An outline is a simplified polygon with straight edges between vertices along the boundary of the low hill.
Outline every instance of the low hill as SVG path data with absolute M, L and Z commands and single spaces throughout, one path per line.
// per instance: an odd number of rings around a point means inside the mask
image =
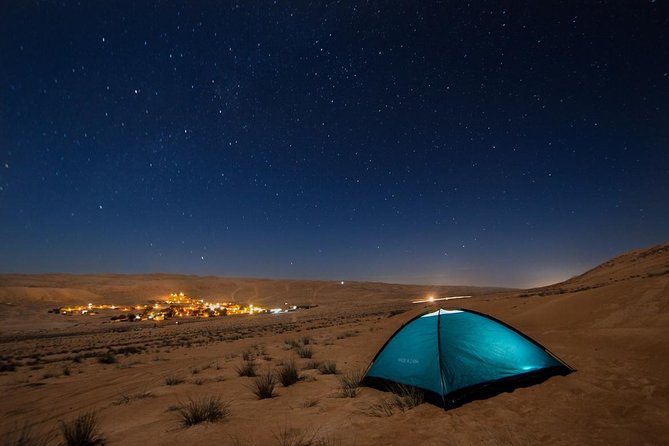
M 669 242 L 660 245 L 628 252 L 617 256 L 579 275 L 560 283 L 530 290 L 528 292 L 542 295 L 557 294 L 562 294 L 566 292 L 576 292 L 605 286 L 620 282 L 643 278 L 649 278 L 669 275 Z
M 278 280 L 247 278 L 231 278 L 211 276 L 193 276 L 168 274 L 122 275 L 115 274 L 85 275 L 54 274 L 50 275 L 0 275 L 0 302 L 10 302 L 17 305 L 30 302 L 37 302 L 49 304 L 65 304 L 106 303 L 130 304 L 162 299 L 174 292 L 183 292 L 187 295 L 209 300 L 256 304 L 266 306 L 279 306 L 288 301 L 292 304 L 319 304 L 359 301 L 371 297 L 383 300 L 409 299 L 423 297 L 429 293 L 440 295 L 463 294 L 480 295 L 509 290 L 501 288 L 464 286 L 431 286 L 391 284 L 372 282 L 346 282 L 303 280 Z

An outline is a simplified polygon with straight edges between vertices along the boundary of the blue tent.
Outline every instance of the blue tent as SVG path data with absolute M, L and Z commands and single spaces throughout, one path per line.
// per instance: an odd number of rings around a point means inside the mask
M 420 315 L 405 324 L 391 337 L 377 354 L 365 375 L 364 383 L 374 387 L 390 388 L 398 384 L 407 385 L 425 390 L 427 398 L 446 408 L 460 404 L 466 401 L 497 393 L 511 388 L 538 382 L 557 374 L 566 375 L 573 370 L 535 341 L 504 323 L 486 315 L 469 310 L 440 310 Z

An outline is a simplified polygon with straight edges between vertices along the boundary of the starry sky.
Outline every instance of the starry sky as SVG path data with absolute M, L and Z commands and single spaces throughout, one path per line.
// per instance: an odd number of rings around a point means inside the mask
M 623 251 L 669 240 L 669 7 L 666 1 L 509 2 L 307 1 L 49 1 L 3 0 L 0 11 L 0 272 L 140 273 L 165 272 L 205 275 L 380 281 L 405 283 L 533 286 L 567 279 Z

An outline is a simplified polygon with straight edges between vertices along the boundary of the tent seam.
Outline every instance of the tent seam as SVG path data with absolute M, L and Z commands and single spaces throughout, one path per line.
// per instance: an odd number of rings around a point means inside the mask
M 439 309 L 437 316 L 437 339 L 438 349 L 437 347 L 438 353 L 438 365 L 441 388 L 441 396 L 442 402 L 444 409 L 446 409 L 445 392 L 445 388 L 443 375 L 442 364 L 441 339 L 440 327 L 441 323 L 441 309 Z

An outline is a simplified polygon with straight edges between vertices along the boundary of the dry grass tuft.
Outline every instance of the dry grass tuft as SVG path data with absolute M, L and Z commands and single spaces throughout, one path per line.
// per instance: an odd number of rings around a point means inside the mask
M 392 389 L 394 394 L 393 399 L 393 404 L 402 411 L 411 409 L 423 403 L 425 399 L 424 391 L 412 386 L 399 384 Z
M 116 356 L 115 355 L 113 351 L 107 351 L 107 352 L 101 355 L 97 358 L 98 362 L 102 364 L 112 364 L 117 362 Z
M 284 387 L 287 387 L 294 384 L 298 382 L 300 378 L 299 373 L 296 366 L 294 362 L 290 362 L 285 364 L 278 369 L 277 374 L 278 379 Z
M 178 405 L 175 409 L 180 418 L 180 422 L 183 427 L 187 427 L 206 422 L 212 423 L 220 421 L 226 418 L 230 412 L 229 408 L 230 403 L 221 401 L 220 397 L 214 396 L 200 398 L 196 400 L 190 399 L 186 402 Z
M 320 361 L 312 360 L 311 361 L 307 361 L 303 366 L 303 370 L 314 369 L 319 369 L 319 368 L 321 365 Z
M 275 376 L 271 369 L 267 371 L 267 372 L 255 378 L 254 383 L 251 389 L 256 396 L 260 399 L 264 399 L 271 398 L 275 396 L 274 390 L 276 383 Z
M 339 372 L 337 368 L 336 362 L 332 361 L 326 361 L 324 362 L 318 366 L 318 369 L 321 374 L 336 374 Z
M 150 391 L 143 391 L 133 394 L 127 394 L 123 393 L 115 400 L 113 402 L 114 405 L 121 405 L 128 404 L 132 401 L 141 399 L 152 398 L 156 396 Z
M 382 417 L 392 416 L 396 408 L 403 412 L 424 403 L 424 392 L 416 387 L 400 384 L 391 387 L 390 389 L 393 393 L 392 397 L 388 399 L 383 398 L 371 406 L 368 413 L 373 416 Z
M 339 377 L 340 385 L 341 396 L 343 397 L 352 398 L 356 397 L 359 391 L 364 374 L 363 370 L 354 370 L 343 375 Z
M 274 437 L 279 446 L 328 446 L 341 445 L 341 441 L 336 437 L 331 435 L 318 437 L 318 429 L 310 429 L 302 430 L 285 426 L 277 432 L 274 433 Z
M 296 349 L 296 352 L 300 358 L 308 359 L 312 358 L 313 353 L 313 349 L 309 346 L 301 346 Z
M 279 446 L 313 446 L 317 445 L 316 440 L 317 431 L 307 430 L 301 430 L 285 426 L 273 434 Z
M 318 405 L 319 401 L 319 399 L 317 398 L 308 398 L 302 402 L 302 407 L 307 408 L 314 407 Z
M 104 445 L 105 441 L 99 432 L 98 420 L 96 414 L 92 412 L 88 412 L 80 415 L 73 420 L 67 422 L 63 421 L 60 422 L 61 431 L 64 441 L 64 445 L 69 446 L 87 446 Z
M 168 375 L 165 379 L 165 384 L 169 386 L 172 386 L 180 384 L 184 382 L 184 380 L 182 377 L 175 375 Z
M 243 363 L 243 365 L 236 368 L 237 372 L 240 377 L 246 376 L 247 377 L 257 377 L 256 368 L 257 367 L 255 362 L 251 360 L 248 360 Z

